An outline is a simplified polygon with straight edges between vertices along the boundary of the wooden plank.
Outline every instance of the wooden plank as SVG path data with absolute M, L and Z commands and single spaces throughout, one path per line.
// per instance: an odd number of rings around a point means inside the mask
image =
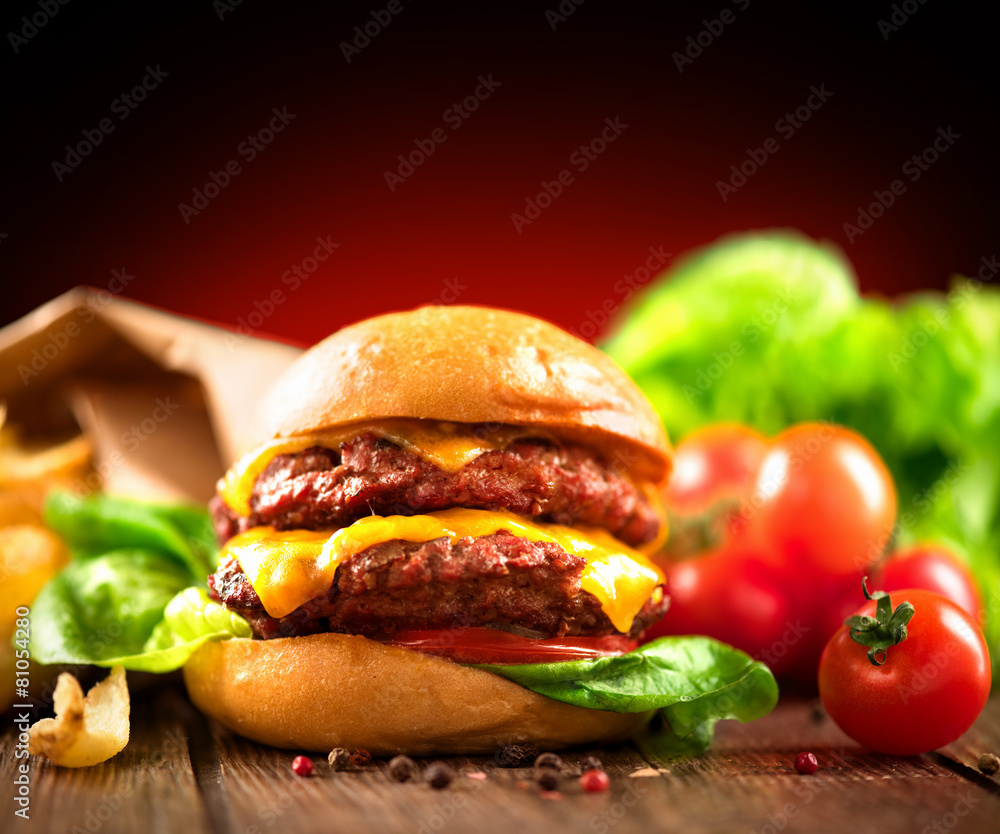
M 728 722 L 720 726 L 713 749 L 706 755 L 670 766 L 671 785 L 662 802 L 684 804 L 689 811 L 679 813 L 676 823 L 708 831 L 781 831 L 840 832 L 859 826 L 864 830 L 932 830 L 935 823 L 950 831 L 959 822 L 961 832 L 995 832 L 1000 814 L 1000 797 L 960 776 L 931 757 L 902 758 L 871 754 L 856 745 L 822 714 L 816 715 L 816 702 L 785 702 L 768 717 L 749 725 Z M 807 750 L 818 756 L 821 768 L 814 776 L 801 776 L 794 771 L 795 755 Z M 1000 710 L 1000 702 L 994 700 L 972 732 L 994 725 Z
M 280 751 L 243 740 L 197 714 L 178 689 L 166 689 L 135 699 L 132 741 L 120 757 L 95 768 L 73 771 L 32 763 L 32 821 L 27 826 L 10 827 L 14 807 L 8 790 L 0 791 L 0 817 L 3 831 L 181 832 L 189 834 L 212 831 L 252 834 L 289 831 L 476 832 L 487 834 L 560 831 L 643 832 L 677 829 L 701 832 L 838 832 L 860 830 L 956 831 L 961 834 L 996 831 L 1000 808 L 994 780 L 971 779 L 962 771 L 985 746 L 997 749 L 1000 701 L 995 699 L 970 733 L 937 755 L 908 759 L 871 755 L 854 745 L 808 701 L 784 701 L 771 716 L 747 726 L 728 721 L 720 725 L 713 749 L 703 757 L 677 762 L 650 762 L 629 745 L 565 753 L 566 774 L 556 795 L 540 793 L 529 768 L 505 769 L 490 757 L 454 757 L 447 761 L 457 771 L 453 785 L 438 792 L 421 781 L 399 784 L 388 778 L 384 761 L 350 772 L 332 772 L 323 756 L 313 756 L 315 775 L 303 779 L 290 771 L 294 751 Z M 613 780 L 610 792 L 584 795 L 576 778 L 581 760 L 590 753 L 600 756 Z M 794 756 L 807 748 L 819 757 L 822 769 L 812 777 L 794 771 Z M 12 732 L 3 737 L 0 780 L 9 786 L 13 780 Z M 486 773 L 485 781 L 469 777 L 476 772 Z
M 962 820 L 962 832 L 994 831 L 1000 800 L 927 757 L 905 759 L 868 754 L 849 741 L 828 719 L 813 720 L 813 704 L 792 702 L 755 725 L 723 724 L 715 749 L 704 757 L 675 763 L 647 762 L 630 746 L 597 750 L 612 777 L 612 790 L 602 795 L 584 795 L 574 779 L 565 779 L 559 799 L 545 798 L 531 781 L 531 769 L 504 769 L 488 758 L 455 758 L 448 761 L 460 773 L 453 786 L 439 793 L 422 784 L 395 784 L 386 776 L 383 762 L 355 772 L 331 772 L 322 757 L 314 757 L 315 775 L 304 780 L 289 769 L 293 754 L 252 745 L 215 726 L 226 793 L 232 800 L 233 829 L 254 834 L 272 830 L 322 831 L 334 819 L 341 830 L 484 832 L 571 830 L 642 832 L 674 827 L 700 831 L 841 831 L 854 825 L 885 825 L 890 831 Z M 808 747 L 820 757 L 824 768 L 814 777 L 801 776 L 794 771 L 794 756 Z M 577 765 L 588 750 L 565 755 L 569 766 Z M 474 781 L 467 776 L 470 769 L 487 773 L 486 781 Z M 632 776 L 653 766 L 655 776 Z
M 167 689 L 133 702 L 130 741 L 124 751 L 108 762 L 86 769 L 59 768 L 36 757 L 30 757 L 30 820 L 24 821 L 14 816 L 16 807 L 11 789 L 17 763 L 12 754 L 17 739 L 13 729 L 4 734 L 0 749 L 0 821 L 1 831 L 50 832 L 101 832 L 105 834 L 127 834 L 183 831 L 187 834 L 206 834 L 212 830 L 188 756 L 188 733 L 186 718 L 194 709 L 175 689 Z

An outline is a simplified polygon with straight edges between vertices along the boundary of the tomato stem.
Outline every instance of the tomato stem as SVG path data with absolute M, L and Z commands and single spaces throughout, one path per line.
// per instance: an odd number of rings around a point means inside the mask
M 850 636 L 853 641 L 868 648 L 867 656 L 872 665 L 879 666 L 885 664 L 888 648 L 899 644 L 907 638 L 907 625 L 915 613 L 913 605 L 908 602 L 903 602 L 894 610 L 888 593 L 880 590 L 870 594 L 867 588 L 867 575 L 862 579 L 862 589 L 866 600 L 877 602 L 875 616 L 855 615 L 847 619 L 844 624 L 848 627 Z

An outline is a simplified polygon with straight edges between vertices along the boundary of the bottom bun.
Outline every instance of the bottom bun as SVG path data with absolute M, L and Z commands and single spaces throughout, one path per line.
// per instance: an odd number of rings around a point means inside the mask
M 580 708 L 544 697 L 492 673 L 356 636 L 328 633 L 268 640 L 232 639 L 209 643 L 197 651 L 183 670 L 191 700 L 202 712 L 247 738 L 277 747 L 321 751 L 339 747 L 365 749 L 376 756 L 492 753 L 505 744 L 531 742 L 543 749 L 624 740 L 648 722 L 653 712 L 624 714 Z

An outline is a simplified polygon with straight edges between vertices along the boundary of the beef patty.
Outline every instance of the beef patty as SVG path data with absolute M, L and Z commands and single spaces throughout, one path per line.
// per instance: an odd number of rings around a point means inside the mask
M 453 544 L 448 537 L 418 544 L 396 540 L 369 547 L 339 565 L 331 589 L 282 618 L 269 617 L 237 561 L 226 558 L 208 582 L 214 597 L 249 621 L 256 637 L 265 639 L 330 631 L 364 635 L 376 639 L 409 629 L 444 629 L 475 626 L 515 626 L 548 636 L 605 636 L 619 633 L 604 613 L 597 598 L 579 586 L 584 560 L 549 542 L 532 542 L 504 531 L 478 538 L 463 538 Z M 668 603 L 660 588 L 637 615 L 627 635 L 635 637 L 665 614 Z
M 237 517 L 217 495 L 210 507 L 221 542 L 253 526 L 272 525 L 278 529 L 342 527 L 368 515 L 413 515 L 455 507 L 494 510 L 506 509 L 518 515 L 568 525 L 588 525 L 602 528 L 634 547 L 656 540 L 661 523 L 658 508 L 619 468 L 579 445 L 559 445 L 543 439 L 517 440 L 504 449 L 487 452 L 452 474 L 387 440 L 366 433 L 341 445 L 340 451 L 319 447 L 275 457 L 256 480 L 250 501 L 251 516 Z

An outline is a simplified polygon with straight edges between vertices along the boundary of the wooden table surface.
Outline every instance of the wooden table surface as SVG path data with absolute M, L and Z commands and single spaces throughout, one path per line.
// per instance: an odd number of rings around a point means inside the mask
M 867 754 L 843 735 L 817 707 L 818 701 L 785 701 L 768 717 L 748 725 L 720 723 L 712 751 L 698 758 L 668 764 L 647 760 L 631 745 L 563 754 L 570 769 L 589 753 L 600 756 L 613 780 L 609 792 L 584 795 L 575 778 L 564 778 L 559 793 L 543 795 L 531 780 L 531 769 L 501 769 L 493 758 L 449 758 L 458 773 L 451 787 L 436 791 L 423 782 L 399 784 L 388 778 L 383 760 L 352 772 L 333 772 L 319 754 L 311 778 L 296 777 L 290 766 L 294 753 L 252 744 L 207 721 L 191 707 L 181 689 L 167 687 L 134 699 L 130 745 L 112 761 L 89 769 L 67 770 L 31 758 L 30 821 L 14 816 L 15 732 L 8 729 L 0 743 L 0 832 L 159 832 L 256 834 L 260 832 L 494 832 L 506 834 L 561 831 L 626 832 L 676 831 L 775 834 L 779 832 L 895 833 L 1000 832 L 1000 780 L 981 775 L 975 767 L 981 752 L 1000 751 L 1000 699 L 993 698 L 973 729 L 955 744 L 927 756 L 909 759 Z M 805 777 L 794 772 L 794 756 L 805 749 L 816 753 L 821 765 L 818 774 Z M 486 773 L 484 781 L 468 777 L 474 770 Z

